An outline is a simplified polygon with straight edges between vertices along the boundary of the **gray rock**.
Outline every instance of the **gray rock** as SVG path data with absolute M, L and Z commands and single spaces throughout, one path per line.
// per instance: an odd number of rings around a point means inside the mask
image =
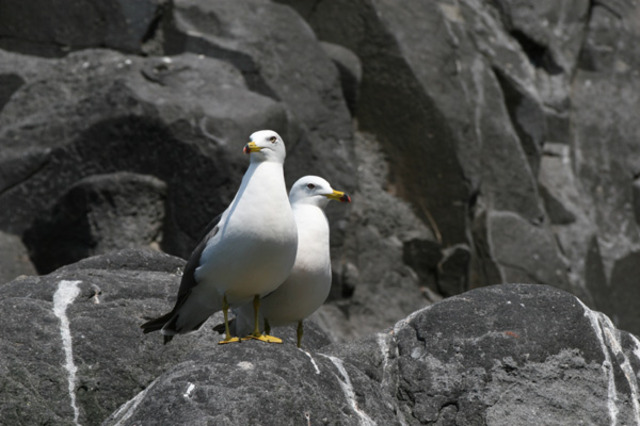
M 638 277 L 640 277 L 640 251 L 634 251 L 617 261 L 614 266 L 611 273 L 610 301 L 608 306 L 603 307 L 604 312 L 610 316 L 615 321 L 617 326 L 622 329 L 634 332 L 640 329 L 640 319 L 637 314 L 640 308 L 640 286 L 638 286 Z
M 448 248 L 444 252 L 444 257 L 440 263 L 438 271 L 438 292 L 445 297 L 453 296 L 465 292 L 468 286 L 471 255 L 469 247 L 463 244 L 459 244 Z
M 228 64 L 212 59 L 189 54 L 168 58 L 139 58 L 110 51 L 88 50 L 68 55 L 65 59 L 49 60 L 29 58 L 0 51 L 0 67 L 22 75 L 25 83 L 11 98 L 0 115 L 0 169 L 2 173 L 0 203 L 11 208 L 0 211 L 0 223 L 3 229 L 21 235 L 37 217 L 46 214 L 71 185 L 88 176 L 124 171 L 153 176 L 167 183 L 166 220 L 163 229 L 162 249 L 185 257 L 189 254 L 207 223 L 227 206 L 235 192 L 247 160 L 240 151 L 251 131 L 261 128 L 287 127 L 286 112 L 281 104 L 248 90 L 240 73 Z
M 640 31 L 636 4 L 630 0 L 573 0 L 564 2 L 517 0 L 406 1 L 401 4 L 368 0 L 292 1 L 197 2 L 193 1 L 77 2 L 65 8 L 39 0 L 28 11 L 20 1 L 4 1 L 0 33 L 0 230 L 22 237 L 38 217 L 45 217 L 74 183 L 90 176 L 124 171 L 155 177 L 168 185 L 161 250 L 187 257 L 207 222 L 229 204 L 247 162 L 238 149 L 255 128 L 279 129 L 290 149 L 285 173 L 289 182 L 308 172 L 323 175 L 335 186 L 358 195 L 350 209 L 330 207 L 335 284 L 331 301 L 316 318 L 341 339 L 353 339 L 388 325 L 423 305 L 469 288 L 513 280 L 544 282 L 569 290 L 627 327 L 633 326 L 633 277 L 623 277 L 640 250 L 640 235 L 632 185 L 640 173 L 637 120 Z M 412 240 L 437 242 L 448 257 L 435 270 L 403 255 L 404 246 Z M 358 60 L 363 69 L 359 86 L 348 78 L 358 75 Z M 15 52 L 59 57 L 49 61 Z M 356 151 L 376 149 L 375 160 Z M 359 91 L 354 106 L 353 101 L 348 86 Z M 356 139 L 371 139 L 369 146 Z
M 638 12 L 638 5 L 631 2 L 603 2 L 594 4 L 581 56 L 580 65 L 575 75 L 572 88 L 574 138 L 572 146 L 573 168 L 584 192 L 583 199 L 584 209 L 590 212 L 597 234 L 597 252 L 601 257 L 602 272 L 599 284 L 591 283 L 600 299 L 595 304 L 616 320 L 619 326 L 635 333 L 640 331 L 637 315 L 636 296 L 637 280 L 621 274 L 634 273 L 633 263 L 637 261 L 637 254 L 640 250 L 640 228 L 634 214 L 634 202 L 632 184 L 640 169 L 640 150 L 636 141 L 640 125 L 632 112 L 640 107 L 638 68 L 640 25 L 634 17 Z
M 533 64 L 544 69 L 550 74 L 570 71 L 575 66 L 581 47 L 582 36 L 590 5 L 588 0 L 574 0 L 566 2 L 561 5 L 552 1 L 504 0 L 497 0 L 495 4 L 507 29 L 518 41 Z
M 378 141 L 369 135 L 357 132 L 355 141 L 357 164 L 357 179 L 360 184 L 359 190 L 351 194 L 352 202 L 349 207 L 349 220 L 342 225 L 344 234 L 342 256 L 333 256 L 334 279 L 332 283 L 331 301 L 322 307 L 314 318 L 325 330 L 331 330 L 330 337 L 335 341 L 346 341 L 366 335 L 394 323 L 411 312 L 424 306 L 432 300 L 423 287 L 427 286 L 410 266 L 403 264 L 405 243 L 414 239 L 433 240 L 433 235 L 415 214 L 407 203 L 390 193 L 392 189 L 388 183 L 388 170 Z
M 640 178 L 634 181 L 632 186 L 633 198 L 633 207 L 634 215 L 636 219 L 636 223 L 640 225 Z
M 544 226 L 536 226 L 511 213 L 501 212 L 494 212 L 480 219 L 477 224 L 476 239 L 480 247 L 477 251 L 483 255 L 487 255 L 493 260 L 498 276 L 487 274 L 478 282 L 490 283 L 509 282 L 526 282 L 550 284 L 566 290 L 572 290 L 567 274 L 567 266 L 560 257 L 550 233 Z M 527 250 L 519 250 L 518 246 L 513 244 L 518 240 L 514 236 L 527 240 Z M 491 281 L 496 279 L 500 281 Z
M 36 270 L 29 256 L 28 252 L 21 239 L 17 236 L 0 231 L 0 284 L 10 281 L 19 276 L 24 275 L 36 275 Z
M 179 282 L 178 272 L 183 265 L 182 260 L 152 251 L 130 251 L 116 255 L 115 259 L 128 258 L 128 268 L 116 269 L 119 265 L 109 257 L 95 258 L 47 276 L 19 278 L 2 286 L 3 340 L 0 350 L 3 363 L 0 387 L 5 398 L 0 409 L 3 421 L 12 424 L 29 424 L 40 423 L 73 424 L 74 415 L 69 388 L 70 372 L 74 365 L 77 369 L 72 387 L 79 413 L 78 424 L 98 424 L 120 405 L 123 395 L 133 396 L 169 366 L 175 364 L 198 336 L 188 336 L 181 345 L 163 347 L 159 339 L 145 339 L 138 327 L 142 322 L 165 308 L 174 294 Z M 71 343 L 65 345 L 63 316 L 67 317 Z M 198 338 L 212 338 L 212 334 L 202 334 Z M 72 349 L 71 360 L 65 349 Z
M 25 83 L 23 79 L 17 74 L 11 73 L 0 75 L 0 113 L 7 102 L 8 103 L 12 95 Z
M 339 71 L 344 99 L 352 115 L 355 115 L 355 112 L 359 90 L 359 86 L 362 78 L 362 66 L 358 57 L 351 51 L 342 46 L 325 42 L 319 42 L 325 52 L 334 63 Z
M 420 279 L 422 285 L 426 285 L 434 291 L 439 291 L 438 282 L 438 268 L 444 256 L 441 249 L 441 245 L 437 242 L 429 239 L 412 238 L 403 243 L 403 262 L 414 270 Z
M 339 76 L 335 66 L 320 46 L 308 25 L 290 8 L 262 0 L 254 0 L 239 2 L 214 2 L 204 3 L 193 0 L 179 0 L 174 2 L 169 15 L 163 20 L 162 31 L 164 53 L 173 54 L 187 51 L 221 59 L 234 65 L 243 75 L 250 89 L 281 102 L 286 106 L 289 116 L 299 126 L 296 130 L 273 128 L 282 132 L 288 147 L 286 174 L 292 181 L 305 174 L 315 174 L 329 177 L 333 186 L 352 191 L 355 186 L 351 164 L 353 159 L 353 135 L 350 116 L 343 98 Z M 327 161 L 315 161 L 321 158 Z M 341 161 L 332 161 L 336 157 Z
M 575 297 L 547 286 L 533 285 L 502 285 L 473 291 L 449 299 L 417 312 L 395 326 L 389 350 L 398 354 L 388 359 L 383 370 L 397 374 L 395 391 L 408 424 L 606 424 L 610 423 L 631 424 L 639 420 L 635 400 L 638 396 L 637 372 L 640 367 L 640 359 L 637 354 L 640 343 L 633 335 L 617 330 L 606 316 L 590 310 Z M 355 355 L 358 360 L 364 355 Z
M 491 208 L 514 211 L 531 220 L 539 220 L 543 215 L 539 202 L 534 177 L 504 103 L 500 83 L 491 67 L 495 65 L 476 50 L 476 33 L 467 31 L 466 26 L 481 27 L 477 34 L 495 35 L 493 43 L 494 62 L 515 69 L 508 74 L 513 86 L 526 89 L 528 98 L 537 100 L 534 86 L 524 78 L 532 75 L 532 70 L 518 63 L 524 56 L 499 33 L 500 25 L 489 11 L 469 2 L 454 6 L 436 3 L 412 2 L 400 5 L 363 0 L 358 2 L 322 2 L 317 4 L 308 20 L 320 38 L 352 49 L 363 62 L 363 76 L 358 112 L 359 125 L 364 129 L 377 135 L 389 156 L 393 178 L 399 193 L 407 195 L 425 222 L 430 215 L 441 232 L 444 246 L 467 242 L 467 219 L 472 197 L 478 191 L 487 194 Z M 518 68 L 523 76 L 513 76 Z
M 606 306 L 612 270 L 618 262 L 640 249 L 629 183 L 639 176 L 640 154 L 637 148 L 637 121 L 631 115 L 638 110 L 637 83 L 639 25 L 636 19 L 637 5 L 629 1 L 570 1 L 559 5 L 549 1 L 503 0 L 490 3 L 467 0 L 456 3 L 411 1 L 399 4 L 366 0 L 321 2 L 280 0 L 298 11 L 309 23 L 321 40 L 342 45 L 354 51 L 363 63 L 363 78 L 356 117 L 360 127 L 376 135 L 388 154 L 393 188 L 410 203 L 423 220 L 440 230 L 444 248 L 459 243 L 471 247 L 471 271 L 466 288 L 511 280 L 546 282 L 572 291 L 593 306 Z M 526 250 L 496 250 L 484 231 L 485 219 L 505 214 L 523 219 L 518 231 L 498 241 L 515 242 Z M 533 246 L 526 238 L 536 234 Z
M 24 239 L 31 252 L 31 257 L 40 273 L 48 273 L 60 267 L 91 256 L 127 247 L 159 247 L 162 236 L 162 227 L 165 215 L 166 184 L 155 177 L 123 172 L 113 174 L 95 175 L 82 179 L 72 186 L 56 203 L 47 215 L 36 219 L 34 223 L 25 233 Z
M 51 0 L 40 0 L 30 3 L 29 7 L 18 0 L 8 0 L 3 2 L 3 8 L 0 17 L 0 48 L 40 56 L 61 56 L 72 50 L 103 46 L 131 52 L 140 52 L 144 40 L 166 0 L 139 0 L 134 3 L 115 0 L 99 2 L 83 1 L 68 3 Z
M 379 387 L 355 367 L 329 354 L 303 352 L 291 345 L 279 346 L 249 342 L 244 344 L 199 351 L 193 354 L 190 360 L 179 364 L 158 378 L 105 421 L 104 425 L 133 425 L 142 422 L 163 422 L 181 424 L 276 425 L 320 424 L 333 425 L 397 424 L 393 411 L 380 401 L 385 400 Z
M 131 249 L 89 258 L 42 277 L 24 277 L 0 286 L 0 302 L 4 316 L 0 388 L 4 396 L 0 405 L 2 420 L 13 425 L 38 423 L 128 425 L 144 423 L 199 424 L 409 424 L 528 424 L 533 412 L 543 423 L 600 424 L 611 421 L 627 425 L 638 419 L 632 401 L 638 397 L 639 341 L 633 335 L 617 330 L 606 316 L 592 311 L 570 294 L 543 285 L 502 285 L 470 291 L 416 312 L 389 329 L 361 340 L 327 346 L 321 331 L 313 326 L 305 350 L 296 349 L 292 333 L 283 346 L 251 341 L 221 347 L 211 326 L 221 320 L 218 314 L 198 332 L 178 337 L 166 346 L 158 334 L 144 335 L 138 327 L 146 319 L 166 310 L 175 295 L 183 260 L 153 251 Z

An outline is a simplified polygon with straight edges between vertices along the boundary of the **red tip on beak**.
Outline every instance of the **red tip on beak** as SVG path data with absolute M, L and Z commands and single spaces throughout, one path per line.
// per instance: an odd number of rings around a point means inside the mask
M 349 195 L 345 193 L 341 198 L 340 196 L 340 201 L 350 203 L 351 201 L 351 199 Z
M 249 149 L 248 145 L 245 145 L 243 149 L 243 153 L 245 154 L 249 154 L 250 153 L 250 149 Z

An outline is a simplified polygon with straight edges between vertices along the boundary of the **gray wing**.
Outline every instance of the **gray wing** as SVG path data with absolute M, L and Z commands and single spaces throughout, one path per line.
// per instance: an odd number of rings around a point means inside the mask
M 178 293 L 176 307 L 174 310 L 182 304 L 184 298 L 190 293 L 192 288 L 198 284 L 195 279 L 195 269 L 199 266 L 201 256 L 207 244 L 207 242 L 217 234 L 220 228 L 220 221 L 224 213 L 224 212 L 217 216 L 209 223 L 205 229 L 204 236 L 198 244 L 188 260 L 184 270 Z
M 177 319 L 177 313 L 188 297 L 192 290 L 197 284 L 194 275 L 195 270 L 199 265 L 201 255 L 208 241 L 216 235 L 219 229 L 220 222 L 224 213 L 217 216 L 209 223 L 205 229 L 204 235 L 191 255 L 185 267 L 181 281 L 175 306 L 170 312 L 158 318 L 148 321 L 140 326 L 146 334 L 147 333 L 159 330 L 166 326 L 170 328 L 175 327 L 175 322 Z M 174 336 L 165 334 L 164 339 L 165 344 L 169 342 Z

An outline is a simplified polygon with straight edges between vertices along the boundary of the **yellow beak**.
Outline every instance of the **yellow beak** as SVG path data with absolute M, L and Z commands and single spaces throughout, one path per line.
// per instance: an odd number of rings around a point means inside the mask
M 351 199 L 349 195 L 343 192 L 334 190 L 331 194 L 326 194 L 325 196 L 330 199 L 342 202 L 351 202 Z
M 254 152 L 259 152 L 262 148 L 258 146 L 255 142 L 252 141 L 246 144 L 242 151 L 246 154 L 248 154 Z

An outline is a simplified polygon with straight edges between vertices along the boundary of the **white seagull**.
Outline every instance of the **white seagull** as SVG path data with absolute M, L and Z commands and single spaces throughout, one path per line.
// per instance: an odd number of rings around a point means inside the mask
M 263 130 L 251 134 L 251 141 L 244 148 L 244 152 L 250 155 L 250 165 L 244 175 L 239 189 L 229 207 L 211 223 L 210 228 L 191 255 L 184 270 L 175 306 L 172 311 L 141 326 L 145 333 L 161 330 L 166 344 L 175 335 L 196 330 L 214 313 L 220 310 L 224 312 L 226 337 L 220 343 L 236 342 L 240 339 L 231 336 L 228 325 L 228 307 L 245 304 L 253 299 L 254 313 L 254 331 L 249 337 L 264 341 L 281 343 L 280 339 L 260 333 L 258 319 L 261 296 L 273 291 L 287 278 L 294 263 L 298 239 L 296 225 L 287 196 L 283 173 L 283 168 L 286 152 L 283 140 L 275 131 Z
M 290 191 L 289 199 L 298 230 L 298 243 L 295 263 L 288 278 L 273 292 L 265 296 L 261 302 L 260 321 L 264 321 L 264 329 L 268 336 L 271 326 L 281 326 L 297 322 L 297 346 L 300 347 L 303 331 L 303 320 L 317 310 L 325 301 L 329 293 L 331 285 L 331 266 L 329 238 L 329 225 L 324 210 L 330 200 L 345 202 L 351 202 L 349 195 L 333 189 L 325 179 L 315 176 L 305 176 L 296 181 Z M 241 334 L 255 326 L 250 305 L 245 305 L 233 310 L 237 317 L 234 321 L 236 332 Z

